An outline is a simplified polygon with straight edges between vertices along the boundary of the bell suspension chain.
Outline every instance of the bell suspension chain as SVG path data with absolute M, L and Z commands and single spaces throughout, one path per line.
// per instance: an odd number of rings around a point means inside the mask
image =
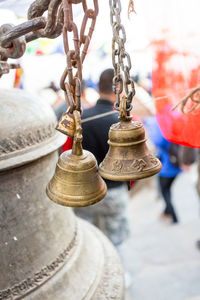
M 98 12 L 98 0 L 93 0 L 93 9 L 88 8 L 86 0 L 62 0 L 64 16 L 63 35 L 63 40 L 66 57 L 66 67 L 62 75 L 60 82 L 60 87 L 64 92 L 66 101 L 68 105 L 68 110 L 62 117 L 58 124 L 57 129 L 68 136 L 73 137 L 75 133 L 74 111 L 78 111 L 81 115 L 81 93 L 82 71 L 82 66 L 87 53 L 90 42 L 94 29 Z M 80 35 L 77 26 L 73 19 L 73 12 L 72 5 L 81 3 L 83 8 L 84 14 L 80 28 Z M 71 50 L 70 47 L 69 35 L 71 32 L 73 36 L 73 47 Z M 85 32 L 87 28 L 88 32 Z
M 64 92 L 66 101 L 68 105 L 68 110 L 65 118 L 60 121 L 57 127 L 58 130 L 70 136 L 74 136 L 75 124 L 73 114 L 74 110 L 81 112 L 81 104 L 80 99 L 81 95 L 82 65 L 86 55 L 94 29 L 98 12 L 98 0 L 93 0 L 93 8 L 89 8 L 86 0 L 35 0 L 29 7 L 27 16 L 28 21 L 16 26 L 9 24 L 5 24 L 0 27 L 0 77 L 4 74 L 9 72 L 11 68 L 19 68 L 20 64 L 10 64 L 7 62 L 8 58 L 20 58 L 25 52 L 27 43 L 40 37 L 57 38 L 62 32 L 67 65 L 61 78 L 60 85 Z M 84 13 L 79 35 L 77 26 L 73 19 L 73 10 L 72 5 L 81 3 Z M 69 33 L 73 33 L 73 49 L 69 49 Z M 47 17 L 42 16 L 47 12 Z
M 132 100 L 135 94 L 135 89 L 134 82 L 131 78 L 130 74 L 131 66 L 131 62 L 130 55 L 125 51 L 126 34 L 124 26 L 121 23 L 121 16 L 120 18 L 121 10 L 121 4 L 120 0 L 109 0 L 110 10 L 110 20 L 112 28 L 113 35 L 112 42 L 112 61 L 114 69 L 113 90 L 117 97 L 117 100 L 115 104 L 115 108 L 120 112 L 121 117 L 126 119 L 130 114 L 132 107 Z M 122 97 L 120 96 L 124 89 L 125 95 L 126 96 Z M 121 71 L 124 75 L 122 77 Z M 120 101 L 121 103 L 121 109 L 120 106 Z
M 28 13 L 28 21 L 25 22 L 16 26 L 4 24 L 0 28 L 0 76 L 5 73 L 9 73 L 10 65 L 6 62 L 8 58 L 17 58 L 22 57 L 24 53 L 26 48 L 26 43 L 27 43 L 40 37 L 44 37 L 53 39 L 59 36 L 63 31 L 64 19 L 63 2 L 67 2 L 60 0 L 35 0 L 29 8 Z M 77 4 L 81 2 L 85 10 L 85 16 L 84 20 L 86 25 L 87 21 L 87 17 L 90 18 L 92 17 L 95 24 L 95 19 L 93 14 L 93 10 L 87 9 L 86 0 L 71 0 L 70 3 Z M 82 41 L 85 45 L 85 53 L 83 53 L 83 61 L 87 50 L 86 44 L 90 45 L 89 44 L 89 40 L 93 32 L 89 32 L 88 37 L 86 41 Z M 98 11 L 97 1 L 95 1 L 95 11 Z M 82 30 L 82 34 L 84 40 L 84 30 L 85 30 L 83 25 Z M 47 12 L 47 17 L 42 16 Z M 13 69 L 13 63 L 11 66 Z
M 0 77 L 4 74 L 9 72 L 11 68 L 17 68 L 20 66 L 17 64 L 10 64 L 7 62 L 8 58 L 20 58 L 25 52 L 27 43 L 40 37 L 52 38 L 56 38 L 62 33 L 63 23 L 63 12 L 61 0 L 35 0 L 29 7 L 27 19 L 29 20 L 25 22 L 16 26 L 9 24 L 5 24 L 0 27 Z M 42 15 L 47 11 L 47 18 Z

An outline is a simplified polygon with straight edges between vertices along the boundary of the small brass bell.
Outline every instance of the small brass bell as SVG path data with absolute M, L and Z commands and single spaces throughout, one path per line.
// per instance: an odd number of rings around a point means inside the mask
M 54 176 L 49 183 L 46 190 L 48 197 L 53 201 L 57 203 L 65 206 L 78 207 L 91 205 L 103 199 L 107 191 L 107 188 L 105 183 L 98 173 L 98 169 L 96 160 L 93 154 L 88 151 L 82 149 L 81 140 L 82 142 L 82 130 L 80 120 L 80 114 L 78 111 L 74 111 L 73 115 L 74 115 L 76 127 L 74 139 L 73 146 L 72 150 L 69 150 L 62 153 L 58 161 Z
M 142 179 L 153 175 L 157 173 L 161 170 L 161 164 L 159 160 L 151 153 L 147 147 L 146 143 L 144 127 L 141 122 L 132 121 L 130 117 L 126 119 L 122 120 L 118 123 L 112 125 L 109 132 L 109 137 L 108 144 L 110 145 L 109 150 L 105 158 L 99 167 L 99 173 L 103 178 L 115 181 L 126 181 Z

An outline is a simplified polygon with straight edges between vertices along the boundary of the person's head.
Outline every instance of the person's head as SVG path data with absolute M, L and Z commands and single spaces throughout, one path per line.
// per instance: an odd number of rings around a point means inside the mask
M 107 99 L 111 101 L 111 102 L 115 102 L 116 100 L 116 96 L 114 92 L 113 91 L 112 86 L 113 84 L 114 70 L 110 68 L 105 70 L 101 73 L 99 80 L 99 93 L 101 98 Z

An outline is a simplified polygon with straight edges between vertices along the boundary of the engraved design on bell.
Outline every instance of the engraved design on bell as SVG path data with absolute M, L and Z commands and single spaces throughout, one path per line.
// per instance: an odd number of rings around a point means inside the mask
M 158 159 L 151 154 L 149 154 L 148 157 L 150 162 L 154 165 L 158 165 L 159 163 Z
M 127 129 L 127 123 L 130 127 L 131 126 L 132 129 L 139 128 L 143 127 L 142 126 L 142 123 L 137 121 L 133 121 L 131 122 L 127 122 L 129 123 L 125 122 L 124 123 L 122 122 L 116 123 L 112 125 L 110 129 L 118 130 L 119 129 L 125 129 L 123 128 Z
M 113 162 L 112 171 L 116 172 L 120 172 L 122 170 L 123 166 L 123 165 L 122 161 L 116 160 Z
M 26 295 L 40 287 L 42 285 L 53 276 L 56 274 L 59 269 L 63 267 L 63 266 L 67 261 L 68 256 L 69 257 L 70 253 L 77 241 L 78 234 L 77 233 L 77 227 L 74 235 L 73 238 L 67 248 L 52 262 L 37 272 L 31 277 L 26 278 L 22 282 L 18 283 L 11 287 L 4 290 L 0 290 L 0 300 L 11 300 L 9 299 L 15 300 L 24 298 Z
M 130 167 L 130 171 L 133 170 L 139 172 L 144 171 L 142 170 L 146 167 L 147 163 L 142 159 L 137 159 L 133 160 L 133 161 Z
M 107 165 L 108 158 L 106 156 L 103 161 L 101 163 L 101 167 L 105 167 L 106 163 Z
M 133 124 L 135 128 L 138 128 L 143 127 L 142 123 L 137 121 L 134 121 Z
M 23 149 L 32 145 L 37 144 L 49 138 L 55 134 L 55 124 L 53 123 L 46 127 L 42 128 L 35 130 L 37 131 L 28 132 L 28 134 L 24 135 L 20 134 L 14 139 L 8 138 L 8 137 L 0 141 L 0 155 L 1 155 Z

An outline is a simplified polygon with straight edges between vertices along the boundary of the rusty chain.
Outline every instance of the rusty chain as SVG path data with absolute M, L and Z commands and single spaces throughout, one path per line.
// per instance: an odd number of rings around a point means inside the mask
M 98 12 L 98 0 L 93 0 L 93 9 L 88 8 L 86 0 L 63 0 L 64 24 L 63 29 L 63 33 L 64 47 L 66 55 L 66 63 L 67 65 L 61 78 L 60 83 L 61 88 L 64 90 L 65 94 L 66 100 L 69 106 L 68 110 L 71 114 L 75 110 L 81 111 L 80 102 L 81 87 L 82 75 L 82 65 L 86 55 L 89 45 L 94 29 Z M 84 14 L 82 22 L 80 29 L 80 38 L 79 35 L 78 28 L 73 19 L 73 12 L 72 5 L 81 3 L 83 8 Z M 69 49 L 69 33 L 72 33 L 73 37 L 73 49 Z M 92 20 L 90 25 L 87 34 L 86 30 L 89 20 Z
M 28 9 L 28 21 L 16 26 L 9 24 L 4 25 L 0 27 L 0 76 L 3 74 L 8 73 L 11 68 L 18 67 L 7 63 L 7 58 L 19 58 L 24 54 L 26 47 L 26 43 L 31 41 L 40 37 L 55 38 L 63 32 L 64 47 L 66 55 L 66 59 L 67 65 L 61 78 L 60 84 L 65 93 L 65 97 L 69 107 L 69 112 L 72 113 L 75 109 L 80 111 L 80 99 L 82 75 L 82 64 L 85 58 L 94 29 L 98 12 L 98 0 L 93 0 L 93 8 L 88 8 L 86 0 L 35 0 Z M 73 19 L 73 12 L 72 5 L 81 3 L 83 8 L 84 14 L 80 30 L 80 39 L 78 29 L 78 28 Z M 74 49 L 69 49 L 69 33 L 73 34 Z M 42 16 L 47 12 L 47 17 Z M 88 24 L 90 20 L 92 24 Z
M 0 27 L 0 76 L 6 73 L 8 73 L 11 68 L 16 68 L 18 67 L 17 63 L 16 65 L 7 63 L 8 58 L 17 58 L 21 57 L 24 53 L 26 48 L 26 43 L 38 38 L 39 37 L 55 38 L 62 33 L 63 23 L 63 17 L 62 0 L 35 0 L 31 5 L 28 11 L 28 21 L 25 22 L 14 27 L 12 24 L 5 24 Z M 48 11 L 47 19 L 42 15 L 47 11 Z
M 126 34 L 124 26 L 121 23 L 121 16 L 120 18 L 121 10 L 121 4 L 120 0 L 109 0 L 110 10 L 110 20 L 112 28 L 113 35 L 112 42 L 112 61 L 114 69 L 113 90 L 117 97 L 117 100 L 115 104 L 115 108 L 120 111 L 120 100 L 121 102 L 120 96 L 124 89 L 126 98 L 126 110 L 128 116 L 132 107 L 132 100 L 135 93 L 135 89 L 134 82 L 131 78 L 130 74 L 131 66 L 131 61 L 130 56 L 125 50 Z
M 45 27 L 34 32 L 33 37 L 37 37 L 55 38 L 61 34 L 62 33 L 63 23 L 63 17 L 62 0 L 35 0 L 31 5 L 28 11 L 28 20 L 31 20 L 42 16 L 46 10 L 48 14 L 46 21 Z

